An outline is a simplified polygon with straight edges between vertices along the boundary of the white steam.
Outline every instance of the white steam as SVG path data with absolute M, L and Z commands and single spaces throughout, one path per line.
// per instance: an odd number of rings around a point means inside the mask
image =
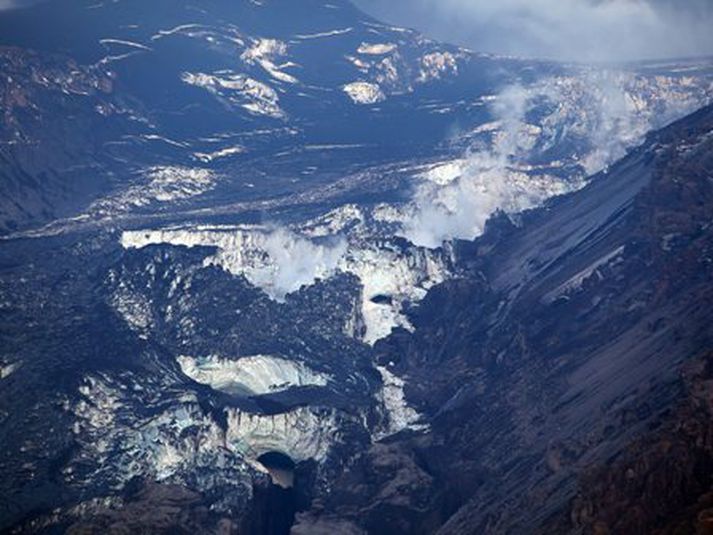
M 139 249 L 154 244 L 166 244 L 189 247 L 205 246 L 218 248 L 216 254 L 210 256 L 204 261 L 205 265 L 219 266 L 236 275 L 242 275 L 255 286 L 259 287 L 275 300 L 283 301 L 287 295 L 333 275 L 347 251 L 347 243 L 344 238 L 335 236 L 317 241 L 308 239 L 285 228 L 266 229 L 262 227 L 209 227 L 189 228 L 169 228 L 153 230 L 127 231 L 122 234 L 121 243 L 126 249 Z
M 255 270 L 252 275 L 252 282 L 261 288 L 265 288 L 268 294 L 279 300 L 283 300 L 287 295 L 312 284 L 317 280 L 327 278 L 335 272 L 340 261 L 347 251 L 347 242 L 343 239 L 334 239 L 325 243 L 318 243 L 300 236 L 284 228 L 280 228 L 269 233 L 264 241 L 263 246 L 268 258 L 267 265 L 262 269 Z
M 550 78 L 527 87 L 516 85 L 507 88 L 493 99 L 491 110 L 494 122 L 476 129 L 478 137 L 463 159 L 425 174 L 408 208 L 402 234 L 416 245 L 433 248 L 451 239 L 472 239 L 482 234 L 487 220 L 498 210 L 515 213 L 537 206 L 550 197 L 581 187 L 586 177 L 595 174 L 626 155 L 628 150 L 642 141 L 646 133 L 692 111 L 705 99 L 686 90 L 685 85 L 672 78 L 658 77 L 653 81 L 627 73 L 593 70 L 576 77 L 566 76 Z M 553 173 L 556 168 L 566 172 Z
M 457 238 L 474 238 L 483 232 L 485 224 L 492 214 L 500 209 L 509 212 L 518 212 L 534 206 L 552 195 L 563 191 L 560 185 L 545 179 L 541 180 L 532 178 L 512 167 L 516 160 L 531 151 L 534 140 L 525 120 L 532 94 L 520 86 L 511 86 L 501 93 L 493 106 L 493 111 L 499 122 L 499 131 L 488 149 L 471 150 L 460 164 L 459 172 L 451 182 L 444 184 L 426 179 L 419 187 L 414 198 L 412 215 L 404 223 L 404 236 L 416 245 L 428 247 L 438 247 L 445 241 Z

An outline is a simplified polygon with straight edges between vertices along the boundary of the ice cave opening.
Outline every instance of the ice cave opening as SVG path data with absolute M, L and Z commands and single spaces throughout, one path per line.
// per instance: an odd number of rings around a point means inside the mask
M 285 489 L 293 489 L 295 482 L 295 473 L 296 463 L 287 455 L 283 453 L 275 451 L 271 451 L 265 453 L 258 457 L 257 461 L 268 471 L 272 480 L 273 484 Z

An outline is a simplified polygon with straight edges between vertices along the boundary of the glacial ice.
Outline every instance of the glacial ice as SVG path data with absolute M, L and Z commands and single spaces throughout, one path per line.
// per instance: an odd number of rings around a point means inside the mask
M 194 229 L 181 228 L 123 232 L 121 241 L 125 248 L 141 248 L 153 244 L 166 244 L 189 247 L 200 246 L 218 247 L 218 253 L 206 259 L 206 265 L 218 265 L 232 273 L 245 276 L 251 283 L 262 289 L 274 299 L 281 301 L 289 294 L 320 279 L 329 278 L 335 271 L 340 259 L 346 250 L 346 244 L 338 238 L 321 244 L 295 235 L 284 229 L 269 229 L 262 227 L 213 228 L 207 227 Z
M 323 460 L 334 443 L 340 427 L 336 410 L 302 407 L 289 412 L 272 415 L 259 415 L 244 413 L 234 409 L 228 410 L 228 430 L 226 434 L 226 442 L 234 449 L 253 459 L 272 451 L 283 453 L 296 462 L 312 459 L 319 461 Z
M 297 462 L 312 459 L 321 462 L 339 438 L 340 418 L 345 418 L 332 409 L 302 408 L 276 415 L 251 414 L 232 408 L 226 409 L 226 422 L 222 425 L 202 409 L 194 393 L 175 391 L 168 378 L 146 378 L 140 386 L 133 377 L 114 378 L 103 374 L 86 376 L 76 401 L 67 401 L 66 406 L 75 416 L 73 431 L 77 441 L 78 459 L 92 459 L 92 465 L 83 466 L 81 473 L 69 469 L 64 476 L 72 484 L 81 477 L 91 481 L 103 480 L 112 487 L 120 488 L 134 477 L 152 477 L 159 481 L 183 482 L 184 475 L 198 475 L 197 488 L 208 491 L 218 486 L 239 486 L 252 484 L 248 472 L 255 469 L 254 462 L 260 455 L 272 451 L 284 453 Z M 227 501 L 251 496 L 248 488 L 225 497 Z M 222 474 L 220 478 L 215 477 L 217 470 Z
M 90 206 L 89 211 L 96 214 L 121 212 L 155 203 L 165 203 L 184 200 L 199 196 L 213 189 L 218 179 L 215 173 L 207 169 L 196 167 L 172 166 L 155 166 L 144 170 L 139 182 L 118 193 L 97 200 Z
M 404 302 L 417 302 L 424 297 L 429 288 L 448 277 L 448 260 L 440 253 L 416 247 L 403 250 L 387 241 L 372 243 L 366 240 L 348 244 L 344 239 L 331 236 L 320 243 L 285 229 L 272 230 L 260 227 L 182 228 L 123 232 L 121 241 L 124 248 L 141 248 L 153 244 L 218 247 L 218 251 L 205 260 L 205 265 L 218 265 L 232 273 L 245 276 L 251 283 L 262 289 L 275 300 L 284 300 L 286 296 L 321 279 L 327 279 L 339 272 L 355 274 L 363 286 L 361 308 L 362 321 L 366 327 L 365 342 L 372 344 L 388 335 L 394 327 L 412 328 L 402 310 Z M 387 296 L 391 303 L 377 303 L 372 300 L 379 296 Z M 356 214 L 348 208 L 344 218 L 353 218 Z
M 209 385 L 214 389 L 232 394 L 262 395 L 287 390 L 293 387 L 306 386 L 326 386 L 330 379 L 328 375 L 314 371 L 303 364 L 275 356 L 255 355 L 256 356 L 243 357 L 233 360 L 212 356 L 200 358 L 181 356 L 177 359 L 184 373 L 198 383 Z
M 386 366 L 377 366 L 377 369 L 382 376 L 383 386 L 378 396 L 379 400 L 386 411 L 388 422 L 386 426 L 375 434 L 375 439 L 380 440 L 406 429 L 418 430 L 425 429 L 425 424 L 419 424 L 421 416 L 418 412 L 408 405 L 405 398 L 404 389 L 405 381 L 391 372 Z

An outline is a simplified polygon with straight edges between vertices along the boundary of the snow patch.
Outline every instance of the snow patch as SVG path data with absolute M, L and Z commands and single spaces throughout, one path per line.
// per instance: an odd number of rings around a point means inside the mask
M 184 24 L 172 28 L 168 30 L 159 30 L 158 33 L 154 34 L 151 38 L 153 41 L 176 34 L 199 29 L 205 27 L 198 24 Z
M 397 49 L 397 45 L 392 43 L 371 44 L 367 43 L 362 43 L 357 50 L 358 54 L 369 55 L 385 55 L 390 53 Z
M 278 119 L 285 118 L 286 114 L 279 106 L 279 97 L 276 91 L 268 85 L 253 79 L 243 74 L 236 74 L 229 71 L 221 71 L 213 74 L 197 73 L 183 73 L 181 78 L 184 83 L 205 89 L 215 96 L 224 103 L 241 107 L 252 114 L 266 116 Z
M 445 75 L 458 75 L 458 63 L 456 58 L 451 52 L 434 52 L 427 54 L 420 58 L 419 65 L 420 70 L 417 80 L 420 83 L 424 83 L 442 78 Z
M 118 193 L 96 201 L 91 205 L 89 211 L 98 214 L 109 214 L 147 206 L 153 203 L 165 203 L 185 200 L 202 195 L 215 187 L 218 177 L 209 169 L 177 166 L 155 166 L 144 171 L 142 181 Z
M 116 45 L 129 47 L 146 51 L 151 51 L 152 49 L 142 44 L 126 40 L 106 38 L 99 41 L 102 45 Z
M 246 151 L 245 147 L 241 146 L 235 146 L 231 147 L 228 147 L 208 153 L 200 152 L 193 153 L 195 158 L 205 163 L 210 163 L 214 161 L 245 153 Z
M 354 103 L 365 105 L 375 104 L 384 101 L 386 97 L 378 84 L 366 82 L 355 82 L 343 86 L 344 92 L 351 98 Z
M 0 380 L 7 378 L 15 372 L 21 367 L 22 363 L 20 362 L 14 362 L 16 363 L 4 364 L 0 365 Z
M 295 39 L 306 40 L 315 39 L 335 36 L 347 34 L 353 31 L 353 28 L 349 27 L 351 28 L 347 28 L 329 31 L 310 34 L 301 34 L 295 35 Z
M 298 80 L 293 76 L 283 71 L 283 69 L 294 66 L 294 63 L 284 63 L 279 65 L 275 63 L 278 59 L 287 55 L 288 49 L 287 44 L 278 40 L 261 38 L 253 40 L 252 46 L 243 52 L 241 59 L 246 63 L 250 65 L 259 65 L 273 78 L 282 82 L 293 84 L 298 83 Z
M 143 193 L 160 202 L 166 202 L 185 199 L 200 195 L 214 187 L 215 183 L 215 176 L 210 170 L 206 169 L 175 166 L 156 166 L 148 170 L 147 175 L 150 181 Z
M 467 161 L 461 159 L 448 162 L 440 163 L 430 167 L 427 171 L 418 175 L 418 178 L 431 182 L 439 186 L 445 186 L 452 183 L 461 177 L 467 165 Z

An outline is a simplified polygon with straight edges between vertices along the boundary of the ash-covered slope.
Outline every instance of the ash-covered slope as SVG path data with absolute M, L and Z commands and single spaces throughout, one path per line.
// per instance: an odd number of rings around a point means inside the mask
M 710 223 L 713 212 L 713 108 L 707 108 L 649 138 L 648 142 L 580 192 L 558 199 L 525 216 L 514 226 L 507 217 L 495 218 L 482 238 L 459 248 L 457 265 L 464 269 L 458 277 L 434 288 L 410 317 L 416 331 L 396 333 L 376 345 L 377 360 L 406 381 L 406 399 L 424 416 L 429 432 L 401 436 L 373 446 L 355 458 L 320 510 L 305 515 L 300 524 L 306 534 L 317 525 L 349 520 L 369 533 L 457 533 L 606 532 L 653 533 L 658 529 L 705 529 L 711 481 L 710 409 L 710 351 L 713 340 L 713 236 Z

